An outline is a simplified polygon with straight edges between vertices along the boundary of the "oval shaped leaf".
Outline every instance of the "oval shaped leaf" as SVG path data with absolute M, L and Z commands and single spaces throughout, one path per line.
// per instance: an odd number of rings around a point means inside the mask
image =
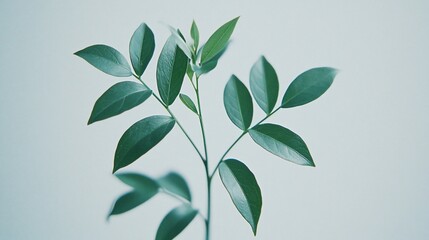
M 174 126 L 175 120 L 168 116 L 155 115 L 155 116 L 148 117 L 141 120 L 132 125 L 122 136 L 117 146 L 115 154 L 113 173 L 119 169 L 132 163 L 147 152 L 162 140 L 171 130 Z
M 214 32 L 210 37 L 204 46 L 201 55 L 201 63 L 204 63 L 210 60 L 215 56 L 221 51 L 222 51 L 228 42 L 232 34 L 237 22 L 239 18 L 240 17 L 236 17 L 223 25 Z
M 92 111 L 88 124 L 89 124 L 115 116 L 135 107 L 142 103 L 152 95 L 152 91 L 143 85 L 135 82 L 125 81 L 126 82 L 121 82 L 114 85 L 105 92 L 96 102 Z
M 314 162 L 308 149 L 304 141 L 299 136 L 288 129 L 278 125 L 274 124 L 261 124 L 256 126 L 249 130 L 250 135 L 255 142 L 262 147 L 268 151 L 279 157 L 297 164 L 302 165 L 311 166 L 315 166 Z
M 184 94 L 180 94 L 179 97 L 183 104 L 187 107 L 192 111 L 198 115 L 198 111 L 194 103 L 190 97 Z
M 195 21 L 193 20 L 190 31 L 191 38 L 193 39 L 193 44 L 194 42 L 193 46 L 196 52 L 197 48 L 198 50 L 199 42 L 199 31 Z
M 173 172 L 171 172 L 157 180 L 158 184 L 165 190 L 169 192 L 179 196 L 191 202 L 192 200 L 191 194 L 190 190 L 186 181 L 182 176 L 177 173 Z
M 88 47 L 79 51 L 74 54 L 82 58 L 95 67 L 103 72 L 113 76 L 120 77 L 127 77 L 132 75 L 130 67 L 124 56 L 119 52 L 115 49 L 109 46 L 103 45 L 94 45 L 89 47 Z
M 184 230 L 195 217 L 197 215 L 198 211 L 193 208 L 188 204 L 184 204 L 178 207 L 177 207 L 168 213 L 161 222 L 156 235 L 156 240 L 172 240 Z
M 129 48 L 131 62 L 134 70 L 137 76 L 140 77 L 143 73 L 147 67 L 154 53 L 155 45 L 154 35 L 150 28 L 143 22 L 136 30 L 132 36 L 130 41 Z
M 188 60 L 186 56 L 183 52 L 177 45 L 175 40 L 173 36 L 170 36 L 163 48 L 159 57 L 157 67 L 157 71 L 156 73 L 158 90 L 161 98 L 166 105 L 170 105 L 173 103 L 180 91 L 187 68 Z
M 235 159 L 230 159 L 223 161 L 219 167 L 219 171 L 221 179 L 231 198 L 235 206 L 247 222 L 251 225 L 254 235 L 256 235 L 258 222 L 260 217 L 262 205 L 262 198 L 261 191 L 253 174 L 247 167 L 245 164 Z
M 253 115 L 253 105 L 251 96 L 248 90 L 244 84 L 234 75 L 232 75 L 227 84 L 224 91 L 224 105 L 228 116 L 233 123 L 242 130 L 246 130 L 251 124 Z
M 152 179 L 140 174 L 130 173 L 120 174 L 116 175 L 121 181 L 130 186 L 134 188 L 133 191 L 127 193 L 118 198 L 115 202 L 110 213 L 109 212 L 109 217 L 112 215 L 117 215 L 128 211 L 144 203 L 150 199 L 158 193 L 159 185 Z
M 331 85 L 338 71 L 336 69 L 327 67 L 321 67 L 319 68 L 314 68 L 306 71 L 298 76 L 289 86 L 284 95 L 282 102 L 282 108 L 288 108 L 303 105 L 312 101 L 316 99 L 322 95 Z
M 278 96 L 279 88 L 279 84 L 277 75 L 272 65 L 268 62 L 264 56 L 261 56 L 257 62 L 252 66 L 250 74 L 250 88 L 253 95 L 257 103 L 266 114 L 271 113 L 276 103 Z

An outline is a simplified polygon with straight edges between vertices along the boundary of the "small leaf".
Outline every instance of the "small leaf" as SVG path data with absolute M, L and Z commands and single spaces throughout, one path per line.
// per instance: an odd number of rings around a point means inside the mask
M 255 100 L 262 110 L 267 114 L 271 113 L 276 103 L 278 96 L 279 88 L 279 84 L 276 72 L 270 63 L 262 56 L 252 67 L 250 74 L 250 88 Z
M 235 159 L 229 159 L 222 162 L 219 168 L 220 177 L 232 200 L 237 209 L 249 224 L 251 225 L 254 235 L 256 235 L 258 222 L 260 217 L 262 205 L 262 198 L 261 191 L 253 174 L 247 167 L 245 164 Z
M 113 173 L 122 168 L 132 163 L 147 152 L 162 140 L 171 130 L 175 124 L 175 120 L 168 116 L 157 115 L 142 119 L 131 126 L 122 136 L 117 146 L 115 154 Z
M 187 57 L 188 59 L 192 60 L 192 51 L 186 43 L 184 38 L 180 31 L 181 30 L 176 29 L 171 26 L 168 26 L 173 38 L 175 41 L 177 45 L 183 52 Z
M 106 119 L 120 114 L 137 106 L 142 103 L 152 95 L 152 91 L 143 85 L 134 82 L 126 81 L 125 82 L 121 82 L 114 85 L 105 92 L 96 102 L 92 111 L 88 124 L 94 123 L 94 122 Z
M 192 221 L 195 217 L 197 215 L 198 211 L 193 208 L 188 204 L 184 204 L 178 207 L 177 207 L 168 213 L 161 222 L 156 235 L 156 240 L 172 240 L 184 230 Z
M 194 46 L 193 44 L 194 48 L 194 49 L 198 49 L 199 41 L 199 31 L 195 21 L 193 21 L 191 27 L 190 33 L 192 40 L 193 38 Z
M 225 88 L 224 93 L 224 105 L 229 118 L 236 126 L 245 131 L 251 124 L 253 115 L 253 107 L 251 95 L 245 85 L 234 75 L 232 75 Z
M 190 62 L 188 62 L 187 69 L 186 68 L 186 73 L 189 79 L 192 81 L 193 75 L 194 75 L 194 71 L 193 70 Z
M 198 115 L 198 111 L 194 103 L 190 97 L 184 94 L 180 94 L 179 97 L 183 104 L 187 107 L 192 111 Z
M 170 173 L 158 179 L 157 181 L 162 188 L 169 192 L 177 195 L 191 202 L 192 200 L 191 194 L 190 190 L 186 181 L 182 176 L 177 173 L 173 172 Z
M 335 69 L 327 67 L 321 67 L 319 68 L 315 68 L 308 70 L 301 74 L 291 83 L 286 91 L 282 100 L 282 108 L 289 108 L 306 104 L 316 99 L 322 95 L 329 88 L 333 81 L 338 71 Z
M 202 64 L 209 61 L 221 51 L 222 51 L 228 42 L 232 34 L 237 22 L 239 18 L 240 17 L 237 17 L 228 22 L 223 25 L 213 33 L 204 46 L 201 56 L 201 62 Z
M 155 47 L 155 42 L 153 33 L 149 27 L 143 22 L 136 30 L 132 36 L 130 41 L 129 48 L 130 56 L 132 65 L 135 72 L 139 78 L 143 73 L 147 67 L 153 55 Z
M 144 203 L 150 199 L 158 193 L 159 185 L 152 179 L 140 174 L 130 173 L 120 174 L 116 175 L 121 181 L 130 186 L 134 188 L 132 191 L 125 194 L 118 198 L 115 202 L 110 213 L 109 212 L 109 217 L 112 215 L 117 215 L 128 211 Z
M 297 164 L 302 165 L 311 166 L 315 166 L 313 160 L 307 147 L 304 141 L 299 136 L 288 129 L 278 125 L 274 124 L 261 124 L 256 126 L 249 130 L 250 135 L 255 142 L 262 147 L 268 151 L 279 157 Z
M 176 42 L 173 37 L 170 37 L 165 44 L 161 52 L 161 54 L 158 60 L 157 69 L 156 75 L 157 79 L 158 90 L 162 100 L 168 106 L 172 104 L 176 98 L 180 91 L 187 68 L 188 60 L 186 56 L 181 49 L 177 46 Z
M 107 74 L 118 77 L 127 77 L 132 75 L 130 67 L 124 56 L 119 52 L 113 48 L 109 46 L 103 45 L 94 45 L 89 47 L 88 47 L 79 51 L 74 54 L 82 58 L 95 67 L 100 70 Z
M 213 70 L 217 65 L 219 60 L 225 52 L 227 49 L 231 41 L 229 41 L 225 47 L 215 56 L 209 61 L 205 63 L 203 63 L 200 67 L 195 65 L 192 66 L 195 68 L 195 73 L 199 76 L 201 76 L 203 74 L 205 74 Z

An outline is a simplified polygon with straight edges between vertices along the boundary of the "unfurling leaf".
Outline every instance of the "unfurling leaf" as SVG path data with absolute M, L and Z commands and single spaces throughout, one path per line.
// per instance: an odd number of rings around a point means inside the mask
M 155 47 L 155 41 L 153 33 L 149 27 L 143 22 L 136 30 L 132 36 L 130 41 L 129 48 L 130 56 L 132 65 L 135 72 L 139 78 L 143 73 L 147 67 L 153 55 Z
M 336 69 L 327 67 L 322 67 L 318 68 L 315 68 L 308 70 L 301 74 L 290 84 L 283 97 L 281 108 L 289 108 L 306 104 L 316 99 L 322 95 L 331 85 L 338 71 Z
M 268 151 L 279 157 L 294 163 L 301 165 L 311 166 L 315 166 L 314 162 L 308 149 L 304 141 L 299 136 L 288 129 L 278 125 L 274 124 L 261 124 L 256 126 L 249 130 L 250 135 L 255 142 L 262 147 Z
M 156 236 L 156 240 L 172 240 L 184 230 L 192 221 L 195 217 L 197 215 L 198 211 L 193 208 L 188 204 L 184 204 L 175 208 L 166 215 L 160 224 L 159 228 L 158 228 Z
M 199 45 L 199 31 L 195 21 L 193 21 L 191 27 L 190 33 L 191 37 L 192 38 L 194 43 L 193 46 L 195 50 L 197 50 Z
M 223 55 L 228 48 L 229 45 L 231 41 L 229 41 L 221 51 L 215 56 L 210 60 L 206 62 L 201 64 L 201 66 L 193 65 L 192 65 L 194 69 L 195 73 L 197 76 L 202 76 L 200 75 L 208 73 L 211 71 L 217 66 L 219 60 Z
M 279 89 L 279 84 L 276 72 L 270 63 L 262 55 L 256 63 L 252 66 L 250 74 L 250 88 L 253 95 L 257 103 L 266 114 L 271 113 L 276 103 L 278 95 Z
M 148 117 L 141 120 L 132 125 L 122 136 L 116 148 L 113 172 L 115 172 L 119 169 L 124 167 L 132 163 L 147 152 L 162 140 L 171 130 L 175 124 L 175 120 L 171 117 L 167 116 L 156 115 L 154 116 Z
M 175 27 L 169 26 L 168 27 L 177 45 L 183 52 L 188 58 L 190 60 L 194 59 L 193 58 L 192 55 L 192 51 L 186 43 L 184 38 L 180 31 L 180 30 L 173 28 Z
M 262 205 L 262 198 L 261 191 L 253 174 L 247 167 L 245 164 L 235 159 L 229 159 L 222 162 L 219 168 L 221 179 L 231 198 L 235 206 L 247 222 L 251 225 L 254 235 L 256 235 L 258 222 L 260 217 Z
M 227 84 L 224 91 L 224 105 L 228 116 L 233 123 L 242 130 L 246 130 L 251 125 L 253 114 L 253 105 L 251 96 L 248 90 L 244 84 L 234 75 L 232 75 Z
M 177 46 L 176 42 L 173 36 L 170 36 L 163 48 L 160 55 L 158 61 L 156 74 L 158 90 L 161 98 L 164 103 L 168 106 L 172 104 L 176 98 L 180 91 L 186 71 L 188 63 L 188 59 L 181 49 Z
M 179 97 L 183 104 L 189 109 L 193 112 L 198 115 L 198 111 L 194 103 L 190 97 L 184 94 L 180 94 Z
M 82 58 L 95 67 L 100 70 L 107 74 L 118 77 L 127 77 L 132 75 L 130 67 L 124 56 L 119 52 L 115 49 L 109 46 L 103 45 L 95 45 L 88 47 L 77 52 L 74 54 Z
M 223 25 L 214 32 L 210 37 L 204 46 L 202 50 L 201 57 L 201 64 L 203 64 L 209 61 L 221 51 L 224 49 L 228 42 L 233 32 L 239 17 L 238 17 L 231 20 Z
M 137 106 L 142 103 L 152 95 L 152 91 L 143 85 L 135 82 L 125 81 L 126 82 L 121 82 L 114 85 L 105 92 L 96 102 L 92 111 L 88 124 L 94 123 L 94 122 L 106 119 L 120 114 Z

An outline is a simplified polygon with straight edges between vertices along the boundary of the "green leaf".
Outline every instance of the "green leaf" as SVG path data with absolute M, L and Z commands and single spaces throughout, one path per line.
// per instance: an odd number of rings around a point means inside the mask
M 222 162 L 219 168 L 220 177 L 234 204 L 246 221 L 251 225 L 254 235 L 256 235 L 258 222 L 260 217 L 262 205 L 262 198 L 261 191 L 253 174 L 247 167 L 245 164 L 235 159 L 229 159 Z
M 161 52 L 161 54 L 158 60 L 157 69 L 156 75 L 157 79 L 158 90 L 162 100 L 167 106 L 172 104 L 176 98 L 180 91 L 183 81 L 184 76 L 186 72 L 188 61 L 187 57 L 179 47 L 178 47 L 174 38 L 170 37 L 165 44 Z
M 194 75 L 194 71 L 193 70 L 190 62 L 188 62 L 186 73 L 189 79 L 192 81 L 193 75 Z
M 89 124 L 115 116 L 135 107 L 142 103 L 152 95 L 152 91 L 143 85 L 134 82 L 126 81 L 125 82 L 121 82 L 114 85 L 105 92 L 96 102 L 92 111 L 88 124 Z
M 227 84 L 224 91 L 224 105 L 229 118 L 236 126 L 245 131 L 251 124 L 253 115 L 253 107 L 251 95 L 245 85 L 234 75 L 232 75 Z
M 182 176 L 177 173 L 173 172 L 172 172 L 158 179 L 157 181 L 162 188 L 167 191 L 183 198 L 191 202 L 192 200 L 191 194 L 190 190 L 186 181 Z
M 180 99 L 186 107 L 187 107 L 192 111 L 198 115 L 198 111 L 194 103 L 190 97 L 184 94 L 180 94 L 179 97 Z
M 240 17 L 237 17 L 223 25 L 212 34 L 204 46 L 201 56 L 201 63 L 204 63 L 209 61 L 221 51 L 222 51 L 228 42 L 232 34 L 237 22 L 239 18 Z
M 278 96 L 279 88 L 279 84 L 276 72 L 270 63 L 266 59 L 264 56 L 261 56 L 257 62 L 252 66 L 250 74 L 250 88 L 253 95 L 257 103 L 266 114 L 271 113 L 276 103 Z
M 195 21 L 193 21 L 191 26 L 190 33 L 192 40 L 193 38 L 194 46 L 193 44 L 194 48 L 194 49 L 198 49 L 199 43 L 199 31 Z
M 336 69 L 327 67 L 322 67 L 318 68 L 315 68 L 308 70 L 301 74 L 290 84 L 283 97 L 282 104 L 282 108 L 289 108 L 306 104 L 316 99 L 322 95 L 331 85 L 338 71 Z
M 116 175 L 121 181 L 135 189 L 123 195 L 116 200 L 109 214 L 109 218 L 112 215 L 117 215 L 128 211 L 144 203 L 150 199 L 158 193 L 159 185 L 153 180 L 143 175 L 132 173 L 128 173 L 124 174 L 120 174 Z
M 195 217 L 197 215 L 198 211 L 193 208 L 188 204 L 184 204 L 180 206 L 175 208 L 166 215 L 160 224 L 159 228 L 158 228 L 156 236 L 156 240 L 172 240 L 184 230 L 192 221 Z
M 261 124 L 256 126 L 249 130 L 250 135 L 255 142 L 262 147 L 268 151 L 279 157 L 297 164 L 302 165 L 311 166 L 315 166 L 314 162 L 308 149 L 304 141 L 296 134 L 288 129 L 278 125 L 274 124 Z
M 183 52 L 187 57 L 188 59 L 192 60 L 192 51 L 186 43 L 184 38 L 180 31 L 181 30 L 176 29 L 171 26 L 168 26 L 173 38 L 175 41 L 177 45 Z
M 103 45 L 94 45 L 89 47 L 88 47 L 79 51 L 74 54 L 82 58 L 95 67 L 103 72 L 113 76 L 120 77 L 127 77 L 132 75 L 130 67 L 124 56 L 119 52 L 113 48 L 109 46 Z
M 199 76 L 200 76 L 203 74 L 205 74 L 213 70 L 217 65 L 219 60 L 226 51 L 231 41 L 229 41 L 223 49 L 215 56 L 209 61 L 205 63 L 204 62 L 201 66 L 193 65 L 192 65 L 196 74 Z
M 132 65 L 135 72 L 139 78 L 143 73 L 147 67 L 153 55 L 155 47 L 155 42 L 153 33 L 149 27 L 143 22 L 136 30 L 132 36 L 130 41 L 129 48 L 130 56 Z
M 162 140 L 171 130 L 175 124 L 175 120 L 168 116 L 157 115 L 142 119 L 131 126 L 122 136 L 117 146 L 115 154 L 113 173 L 122 168 L 132 163 L 147 152 Z

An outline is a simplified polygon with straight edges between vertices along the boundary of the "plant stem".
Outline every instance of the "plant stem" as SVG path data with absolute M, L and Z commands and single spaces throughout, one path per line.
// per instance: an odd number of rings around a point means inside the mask
M 195 144 L 186 131 L 177 118 L 169 108 L 169 106 L 168 106 L 162 102 L 162 101 L 152 90 L 152 94 L 157 100 L 167 111 L 170 115 L 175 121 L 184 134 L 192 145 L 202 160 L 204 161 L 204 157 L 203 156 Z M 150 87 L 145 83 L 137 76 L 133 74 L 133 76 L 141 82 L 146 88 L 150 89 Z

